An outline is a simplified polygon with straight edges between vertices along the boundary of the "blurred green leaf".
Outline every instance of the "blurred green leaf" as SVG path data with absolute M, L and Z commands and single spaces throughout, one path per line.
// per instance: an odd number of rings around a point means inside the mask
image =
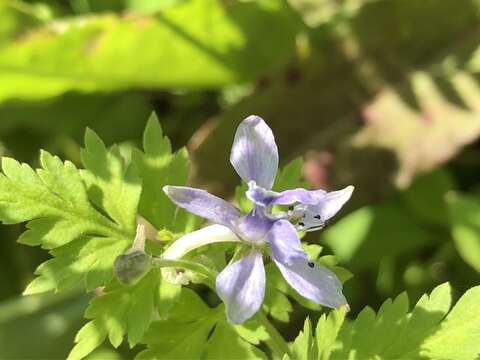
M 430 224 L 439 225 L 444 225 L 448 224 L 448 212 L 445 200 L 446 193 L 454 188 L 454 181 L 450 173 L 445 169 L 436 169 L 428 174 L 420 175 L 405 192 L 401 193 L 402 198 L 415 217 Z
M 282 63 L 292 55 L 297 24 L 295 18 L 281 0 L 224 4 L 217 0 L 193 0 L 171 6 L 156 17 L 103 15 L 84 17 L 54 22 L 23 39 L 0 51 L 0 101 L 15 98 L 39 99 L 58 95 L 70 90 L 78 90 L 83 92 L 121 90 L 131 87 L 152 88 L 189 87 L 215 87 L 238 81 L 246 81 Z M 259 31 L 266 35 L 258 38 Z M 274 27 L 275 33 L 269 32 Z
M 454 193 L 450 193 L 447 198 L 448 202 L 448 208 L 452 227 L 451 231 L 457 249 L 461 257 L 478 272 L 480 272 L 480 200 L 476 197 Z
M 88 296 L 79 294 L 75 292 L 68 292 L 61 294 L 43 294 L 14 298 L 0 303 L 0 348 L 0 359 L 42 359 L 65 358 L 71 346 L 75 331 L 82 322 L 81 315 L 88 301 Z
M 151 14 L 159 12 L 159 11 L 168 7 L 186 1 L 184 0 L 126 0 L 126 5 L 128 9 L 141 13 L 146 14 Z
M 411 251 L 432 241 L 430 234 L 424 229 L 401 207 L 395 201 L 379 205 L 364 207 L 357 210 L 340 219 L 336 224 L 326 230 L 323 234 L 323 238 L 341 262 L 350 262 L 360 267 L 370 267 L 378 265 L 378 259 L 389 256 L 394 256 Z

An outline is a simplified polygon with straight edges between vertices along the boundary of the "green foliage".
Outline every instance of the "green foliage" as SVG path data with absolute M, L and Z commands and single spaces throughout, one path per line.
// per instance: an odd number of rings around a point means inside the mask
M 363 267 L 376 265 L 375 259 L 381 257 L 392 256 L 407 252 L 431 241 L 429 233 L 418 224 L 415 219 L 403 210 L 398 203 L 387 203 L 382 205 L 363 207 L 340 219 L 337 224 L 326 231 L 323 236 L 328 244 L 339 259 L 344 262 L 351 261 L 354 257 L 356 263 Z
M 36 35 L 0 50 L 0 101 L 19 97 L 33 99 L 50 97 L 72 90 L 87 92 L 115 90 L 123 90 L 129 87 L 188 87 L 192 88 L 217 86 L 253 78 L 262 72 L 283 63 L 294 50 L 294 37 L 298 27 L 297 21 L 282 1 L 267 1 L 232 4 L 224 7 L 219 0 L 194 0 L 174 4 L 155 16 L 144 16 L 100 15 L 58 22 L 36 30 Z M 258 31 L 266 32 L 274 27 L 277 31 L 268 37 L 255 37 Z M 142 6 L 138 0 L 135 5 L 143 10 L 153 10 Z
M 183 287 L 181 296 L 170 312 L 168 319 L 154 322 L 145 336 L 145 341 L 149 349 L 140 353 L 136 359 L 180 359 L 185 358 L 228 359 L 264 359 L 265 355 L 258 349 L 239 336 L 236 330 L 236 326 L 226 323 L 223 304 L 215 308 L 210 308 L 191 290 Z M 258 343 L 258 334 L 249 331 L 248 340 Z
M 70 360 L 83 358 L 102 344 L 107 336 L 113 347 L 117 347 L 122 343 L 124 335 L 128 335 L 128 342 L 132 348 L 140 341 L 155 315 L 155 310 L 161 303 L 159 288 L 161 281 L 160 269 L 153 269 L 135 285 L 128 287 L 115 283 L 106 287 L 103 294 L 93 299 L 85 312 L 86 318 L 93 319 L 81 328 L 75 339 L 76 344 L 69 356 Z
M 9 299 L 0 303 L 0 348 L 0 358 L 5 359 L 19 358 L 24 359 L 32 359 L 41 356 L 49 359 L 58 358 L 64 358 L 70 349 L 75 333 L 82 324 L 82 318 L 81 314 L 88 302 L 88 296 L 77 292 L 68 291 L 61 293 L 53 294 L 49 293 Z M 26 339 L 28 339 L 28 346 L 26 346 Z
M 0 218 L 3 223 L 11 224 L 31 220 L 27 225 L 28 230 L 19 238 L 19 242 L 32 246 L 40 245 L 50 250 L 54 258 L 39 266 L 36 272 L 39 276 L 28 287 L 24 293 L 29 294 L 68 288 L 82 282 L 89 290 L 109 281 L 112 276 L 111 266 L 116 255 L 125 250 L 133 238 L 134 233 L 111 220 L 92 205 L 79 171 L 71 162 L 62 163 L 58 157 L 42 152 L 40 159 L 42 168 L 35 171 L 25 164 L 21 164 L 11 158 L 3 158 L 2 163 L 3 173 L 0 178 Z M 108 209 L 103 209 L 108 216 Z
M 147 124 L 143 138 L 143 152 L 135 148 L 132 154 L 133 160 L 137 167 L 142 181 L 142 191 L 139 206 L 139 213 L 158 229 L 167 229 L 175 233 L 180 233 L 190 231 L 196 228 L 199 220 L 187 212 L 178 209 L 167 197 L 162 190 L 165 185 L 175 185 L 184 184 L 187 182 L 190 170 L 190 163 L 186 149 L 184 148 L 173 154 L 170 142 L 168 138 L 164 136 L 156 115 L 152 114 Z
M 448 207 L 452 228 L 452 236 L 458 251 L 462 258 L 478 272 L 480 272 L 480 202 L 477 197 L 451 193 L 448 197 Z
M 311 320 L 321 315 L 316 327 L 308 320 L 291 348 L 292 358 L 307 359 L 382 358 L 470 359 L 478 357 L 478 287 L 467 291 L 450 313 L 450 292 L 459 296 L 479 281 L 480 261 L 478 112 L 480 108 L 478 31 L 480 2 L 476 0 L 344 0 L 229 1 L 215 0 L 0 0 L 0 154 L 31 164 L 27 166 L 5 157 L 0 178 L 0 221 L 11 226 L 0 226 L 0 358 L 66 358 L 88 297 L 77 292 L 97 289 L 87 312 L 88 322 L 79 334 L 71 358 L 132 358 L 146 347 L 143 357 L 239 358 L 264 357 L 255 346 L 276 346 L 259 316 L 240 327 L 225 323 L 222 305 L 210 309 L 194 293 L 162 280 L 155 268 L 147 273 L 150 255 L 161 255 L 164 246 L 199 226 L 200 220 L 175 207 L 161 191 L 164 184 L 192 184 L 229 197 L 239 178 L 227 161 L 236 125 L 248 114 L 259 114 L 272 126 L 283 160 L 301 156 L 280 171 L 273 190 L 303 186 L 302 171 L 312 186 L 334 190 L 353 183 L 356 189 L 351 201 L 330 223 L 319 240 L 336 255 L 324 257 L 318 244 L 304 245 L 310 256 L 334 270 L 343 282 L 353 275 L 336 265 L 338 260 L 355 271 L 355 279 L 345 284 L 345 293 L 353 312 L 405 290 L 415 299 L 441 282 L 450 281 L 423 298 L 411 312 L 405 295 L 384 304 L 376 314 L 366 308 L 356 320 L 344 320 L 346 308 L 328 312 L 300 297 L 285 282 L 275 267 L 268 263 L 266 298 L 263 308 L 289 339 L 296 328 L 300 314 L 307 312 Z M 125 276 L 126 287 L 111 279 L 114 259 L 127 260 L 139 214 L 161 231 L 145 245 L 148 255 L 140 259 L 138 272 Z M 223 270 L 234 246 L 216 244 L 193 251 L 187 258 L 216 271 Z M 218 304 L 218 298 L 196 283 L 204 278 L 187 269 L 191 285 L 209 306 Z M 153 117 L 145 130 L 142 151 L 132 147 L 140 141 L 144 120 L 153 108 L 161 115 L 162 129 Z M 22 299 L 2 300 L 20 293 L 40 262 L 36 277 L 25 293 L 43 293 Z M 251 208 L 243 186 L 237 188 L 237 201 L 244 212 Z M 185 148 L 173 154 L 168 134 L 175 150 L 187 143 L 196 169 L 190 177 L 191 165 Z M 15 247 L 14 241 L 24 230 L 28 226 L 18 241 L 35 247 Z M 315 242 L 315 234 L 305 234 L 304 244 Z M 85 133 L 85 147 L 80 149 L 85 126 L 95 130 Z M 39 162 L 35 157 L 40 147 L 46 149 Z M 72 161 L 62 162 L 51 153 Z
M 434 289 L 431 294 L 422 296 L 412 311 L 408 313 L 408 299 L 405 293 L 392 300 L 387 300 L 381 307 L 377 314 L 370 308 L 365 308 L 354 321 L 344 320 L 346 309 L 342 308 L 331 312 L 328 316 L 322 315 L 313 334 L 310 320 L 306 319 L 304 329 L 296 339 L 293 345 L 294 359 L 301 359 L 385 359 L 476 359 L 480 349 L 480 345 L 476 339 L 480 330 L 480 322 L 476 314 L 479 310 L 480 287 L 472 288 L 461 297 L 455 306 L 451 309 L 451 289 L 449 284 L 443 284 Z

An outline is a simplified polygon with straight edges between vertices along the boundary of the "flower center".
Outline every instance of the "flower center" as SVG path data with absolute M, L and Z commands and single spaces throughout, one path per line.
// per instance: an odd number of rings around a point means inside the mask
M 252 243 L 266 243 L 265 237 L 268 232 L 273 224 L 275 220 L 270 219 L 264 215 L 262 209 L 254 208 L 250 213 L 240 219 L 236 225 L 237 231 L 238 236 L 243 240 Z

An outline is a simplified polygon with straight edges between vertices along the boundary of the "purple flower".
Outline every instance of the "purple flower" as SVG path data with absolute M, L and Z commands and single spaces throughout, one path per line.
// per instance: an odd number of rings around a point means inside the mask
M 246 195 L 254 204 L 253 210 L 244 216 L 240 210 L 223 200 L 203 190 L 177 186 L 165 186 L 164 191 L 177 205 L 216 224 L 199 230 L 197 236 L 193 233 L 186 235 L 184 240 L 180 239 L 166 251 L 166 258 L 180 256 L 198 245 L 189 245 L 195 237 L 200 245 L 206 244 L 205 237 L 212 236 L 212 242 L 221 241 L 241 241 L 248 244 L 249 250 L 246 256 L 229 264 L 216 278 L 216 289 L 218 294 L 225 304 L 228 321 L 235 323 L 242 323 L 256 313 L 263 302 L 265 291 L 265 273 L 262 250 L 269 247 L 271 257 L 288 283 L 302 296 L 324 306 L 335 308 L 348 303 L 342 293 L 342 285 L 334 273 L 309 259 L 300 242 L 296 230 L 311 231 L 321 229 L 327 220 L 334 216 L 349 199 L 353 190 L 353 185 L 339 191 L 329 192 L 321 190 L 310 191 L 300 188 L 288 190 L 280 193 L 271 191 L 278 167 L 278 152 L 272 131 L 260 117 L 251 115 L 238 126 L 233 144 L 230 159 L 233 166 L 242 179 L 249 184 Z M 272 205 L 288 205 L 288 211 L 272 213 Z

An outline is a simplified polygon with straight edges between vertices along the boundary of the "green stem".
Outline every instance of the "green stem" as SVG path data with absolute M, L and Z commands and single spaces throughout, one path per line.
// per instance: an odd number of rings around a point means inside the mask
M 283 358 L 284 354 L 288 355 L 290 359 L 294 359 L 293 358 L 287 343 L 282 336 L 278 331 L 274 325 L 269 321 L 262 309 L 257 314 L 257 318 L 260 322 L 265 328 L 267 332 L 270 336 L 271 344 L 268 344 L 272 351 L 273 355 L 281 359 Z
M 157 258 L 153 258 L 152 261 L 155 266 L 161 267 L 172 267 L 181 268 L 193 271 L 205 277 L 205 284 L 215 292 L 215 284 L 216 272 L 201 264 L 186 260 L 178 260 Z M 265 328 L 271 339 L 267 343 L 275 357 L 282 358 L 284 354 L 288 354 L 291 359 L 292 357 L 288 345 L 281 335 L 268 319 L 261 309 L 257 314 L 257 318 L 259 321 Z

